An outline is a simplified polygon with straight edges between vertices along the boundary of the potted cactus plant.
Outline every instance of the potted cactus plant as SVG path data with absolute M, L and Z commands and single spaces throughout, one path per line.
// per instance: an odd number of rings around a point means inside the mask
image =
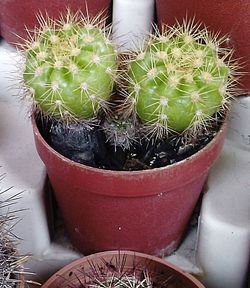
M 38 152 L 47 168 L 47 172 L 63 215 L 66 227 L 73 244 L 84 254 L 88 254 L 103 250 L 128 249 L 161 256 L 171 254 L 178 246 L 207 177 L 209 169 L 217 158 L 223 144 L 227 124 L 223 122 L 234 88 L 235 64 L 230 61 L 231 51 L 220 47 L 222 40 L 210 34 L 208 30 L 188 22 L 174 27 L 163 27 L 162 32 L 158 31 L 147 40 L 139 52 L 133 53 L 123 60 L 117 55 L 116 48 L 108 37 L 112 32 L 105 25 L 82 15 L 73 15 L 69 12 L 66 18 L 56 21 L 49 19 L 43 19 L 41 29 L 37 30 L 35 36 L 23 46 L 25 55 L 24 78 L 25 89 L 36 108 L 34 114 L 43 115 L 39 118 L 33 117 L 34 136 Z M 114 165 L 121 170 L 113 169 Z M 126 164 L 121 166 L 117 162 Z
M 175 266 L 167 262 L 155 257 L 140 253 L 128 251 L 108 251 L 91 255 L 77 260 L 63 268 L 52 276 L 43 286 L 44 288 L 63 287 L 93 287 L 100 288 L 117 287 L 138 288 L 149 287 L 180 288 L 184 287 L 195 288 L 205 288 L 199 281 L 189 274 L 185 273 Z

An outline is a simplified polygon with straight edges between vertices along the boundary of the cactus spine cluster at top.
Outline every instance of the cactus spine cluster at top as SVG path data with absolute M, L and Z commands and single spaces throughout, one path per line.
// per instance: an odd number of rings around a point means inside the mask
M 105 20 L 99 16 L 93 19 L 80 13 L 72 14 L 69 10 L 67 15 L 59 20 L 53 20 L 48 17 L 38 16 L 40 26 L 25 43 L 22 47 L 26 55 L 26 60 L 24 74 L 24 81 L 28 92 L 32 94 L 35 104 L 48 115 L 63 121 L 90 119 L 96 116 L 100 107 L 104 107 L 112 92 L 117 71 L 117 54 L 114 45 L 109 41 L 110 27 L 105 27 Z
M 231 97 L 235 81 L 233 76 L 235 68 L 235 64 L 230 62 L 232 51 L 222 48 L 221 45 L 226 39 L 219 39 L 219 37 L 211 35 L 206 28 L 200 29 L 200 24 L 194 24 L 194 21 L 181 23 L 173 27 L 162 26 L 162 32 L 157 31 L 156 35 L 152 35 L 143 48 L 132 57 L 128 62 L 128 88 L 130 102 L 141 120 L 147 126 L 159 136 L 166 135 L 169 131 L 182 132 L 188 129 L 193 132 L 199 130 L 207 125 L 214 116 L 221 108 L 226 107 Z

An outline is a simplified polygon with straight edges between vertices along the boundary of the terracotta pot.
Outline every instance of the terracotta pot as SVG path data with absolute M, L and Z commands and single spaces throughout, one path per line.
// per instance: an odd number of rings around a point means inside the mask
M 225 123 L 214 139 L 204 148 L 194 155 L 185 160 L 167 167 L 138 171 L 112 171 L 94 168 L 71 161 L 58 153 L 49 146 L 41 135 L 33 117 L 33 126 L 36 146 L 39 154 L 46 166 L 48 175 L 55 193 L 56 198 L 63 215 L 66 227 L 73 244 L 85 255 L 101 251 L 119 249 L 125 249 L 137 251 L 159 256 L 167 255 L 171 253 L 177 248 L 196 203 L 208 174 L 209 169 L 216 159 L 222 147 L 226 128 Z
M 86 10 L 86 7 L 88 7 L 89 14 L 94 16 L 105 9 L 108 13 L 111 8 L 111 0 L 43 0 L 42 1 L 36 0 L 27 0 L 23 1 L 11 0 L 1 0 L 0 17 L 0 33 L 2 37 L 6 39 L 9 43 L 18 43 L 21 39 L 18 37 L 26 38 L 27 34 L 25 28 L 26 27 L 29 29 L 33 29 L 37 23 L 36 15 L 40 12 L 44 13 L 46 11 L 50 17 L 55 18 L 59 16 L 61 12 L 62 12 L 69 8 L 73 11 L 82 10 L 85 14 Z
M 128 251 L 111 251 L 109 252 L 103 252 L 91 255 L 77 260 L 58 271 L 42 286 L 43 288 L 70 287 L 80 287 L 80 282 L 85 283 L 86 279 L 84 276 L 93 273 L 93 267 L 96 267 L 95 274 L 100 274 L 100 271 L 110 271 L 110 266 L 114 269 L 109 276 L 114 275 L 115 268 L 122 266 L 122 276 L 130 271 L 131 272 L 136 271 L 135 274 L 142 276 L 144 271 L 146 270 L 153 280 L 159 277 L 165 281 L 169 278 L 169 287 L 178 288 L 205 288 L 199 281 L 189 274 L 184 272 L 174 265 L 155 257 L 140 253 Z M 160 286 L 164 288 L 168 286 Z
M 250 12 L 250 0 L 209 0 L 211 1 L 203 0 L 156 0 L 156 4 L 158 24 L 165 23 L 173 25 L 177 20 L 181 22 L 185 17 L 192 18 L 194 17 L 198 20 L 203 22 L 212 31 L 221 33 L 221 35 L 229 35 L 231 45 L 235 50 L 235 57 L 240 59 L 241 64 L 242 63 L 246 65 L 242 70 L 248 73 L 242 77 L 240 82 L 243 84 L 239 87 L 244 90 L 244 93 L 250 93 Z

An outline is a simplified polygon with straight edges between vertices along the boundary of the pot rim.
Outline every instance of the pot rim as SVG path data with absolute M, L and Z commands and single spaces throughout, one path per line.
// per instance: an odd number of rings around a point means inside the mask
M 220 136 L 224 133 L 227 128 L 228 124 L 228 112 L 220 128 L 217 132 L 213 139 L 206 145 L 201 149 L 192 155 L 180 161 L 170 165 L 150 169 L 125 171 L 121 170 L 115 170 L 98 168 L 90 166 L 76 162 L 64 156 L 55 150 L 49 145 L 41 134 L 36 123 L 35 115 L 34 111 L 31 116 L 31 120 L 34 133 L 41 143 L 53 154 L 58 158 L 60 158 L 63 162 L 67 162 L 68 165 L 73 166 L 79 169 L 86 169 L 93 172 L 108 175 L 118 175 L 126 177 L 133 173 L 134 175 L 149 174 L 155 173 L 172 169 L 177 167 L 181 165 L 187 161 L 193 161 L 197 159 L 202 154 L 206 151 L 209 151 L 218 141 L 219 143 Z
M 56 279 L 57 277 L 61 277 L 63 274 L 68 273 L 75 268 L 80 265 L 86 263 L 90 263 L 94 260 L 96 259 L 100 259 L 106 256 L 123 256 L 136 257 L 141 259 L 148 263 L 152 263 L 154 262 L 162 265 L 165 267 L 169 268 L 174 271 L 183 276 L 189 280 L 194 284 L 195 284 L 197 288 L 205 288 L 205 286 L 197 279 L 189 273 L 184 271 L 180 268 L 174 264 L 171 263 L 165 260 L 155 256 L 139 252 L 127 250 L 113 250 L 109 251 L 105 251 L 96 253 L 86 256 L 85 256 L 70 263 L 65 266 L 58 271 L 53 274 L 43 285 L 42 287 L 47 288 L 54 284 L 53 283 Z

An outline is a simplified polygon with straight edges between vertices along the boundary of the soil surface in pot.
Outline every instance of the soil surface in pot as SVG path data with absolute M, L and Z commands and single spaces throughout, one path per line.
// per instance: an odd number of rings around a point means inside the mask
M 129 149 L 123 149 L 120 147 L 110 144 L 101 126 L 89 126 L 78 124 L 66 124 L 53 120 L 44 119 L 39 113 L 36 117 L 39 130 L 41 134 L 49 145 L 55 150 L 64 156 L 76 162 L 93 167 L 111 170 L 131 171 L 149 169 L 167 166 L 185 159 L 196 153 L 212 140 L 220 128 L 222 122 L 211 125 L 208 129 L 201 131 L 196 139 L 191 139 L 187 140 L 187 136 L 178 134 L 173 135 L 165 139 L 154 141 L 145 138 L 139 141 L 134 142 Z

